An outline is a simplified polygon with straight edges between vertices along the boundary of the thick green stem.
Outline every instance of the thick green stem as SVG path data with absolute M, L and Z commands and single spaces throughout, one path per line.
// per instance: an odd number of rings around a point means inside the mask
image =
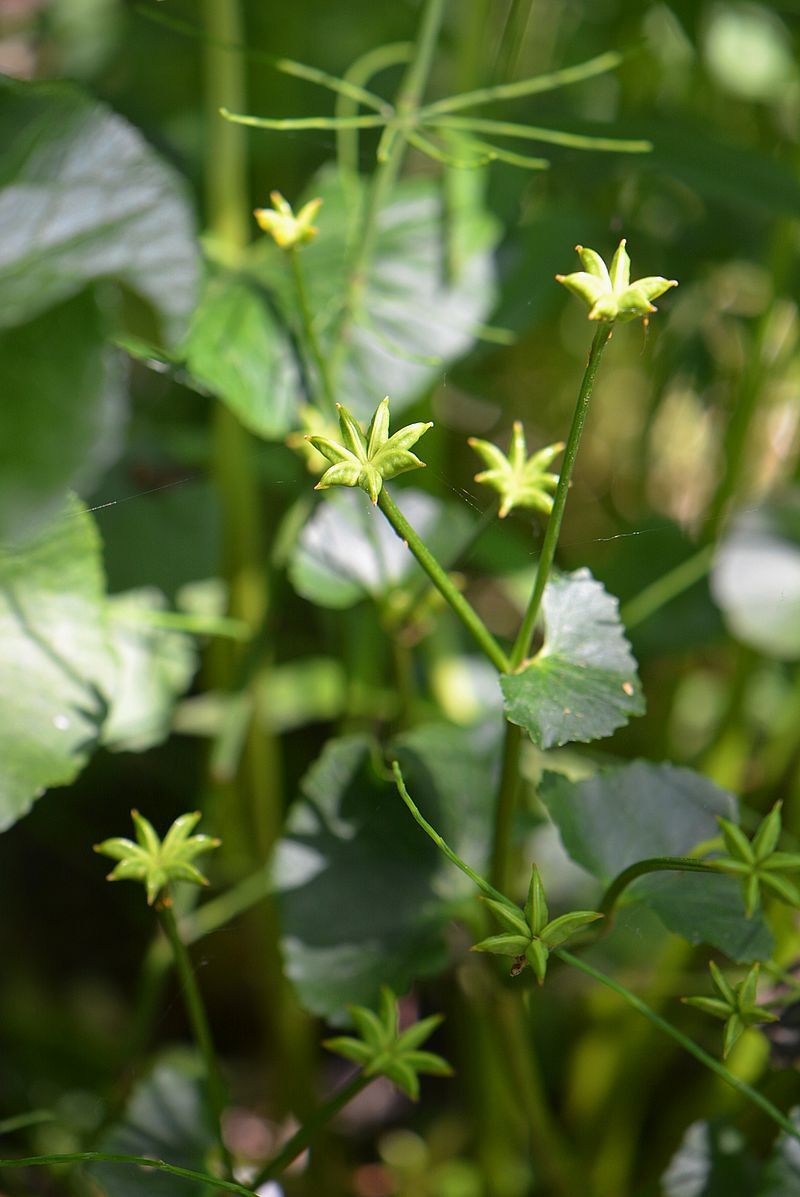
M 523 1008 L 517 994 L 497 993 L 492 1016 L 498 1036 L 501 1040 L 507 1067 L 512 1078 L 516 1097 L 524 1112 L 530 1139 L 531 1153 L 541 1174 L 549 1183 L 549 1191 L 562 1197 L 589 1197 L 587 1181 L 576 1161 L 574 1150 L 565 1139 L 549 1105 L 534 1049 L 526 1030 Z
M 232 1175 L 232 1162 L 223 1138 L 222 1119 L 226 1102 L 225 1089 L 203 1001 L 197 984 L 191 959 L 181 937 L 169 895 L 165 895 L 159 911 L 160 921 L 171 947 L 177 971 L 180 978 L 188 1016 L 196 1042 L 205 1062 L 209 1112 L 217 1135 L 221 1153 L 228 1175 Z
M 513 816 L 520 784 L 519 762 L 522 742 L 522 728 L 507 721 L 505 729 L 500 781 L 496 801 L 490 871 L 491 882 L 501 891 L 507 889 Z
M 660 1015 L 629 989 L 597 968 L 562 948 L 557 948 L 553 954 L 618 994 L 631 1006 L 707 1068 L 768 1115 L 777 1125 L 794 1139 L 800 1140 L 800 1129 L 793 1124 L 788 1117 L 763 1095 L 734 1074 L 720 1062 Z
M 239 1194 L 245 1197 L 255 1197 L 255 1190 L 235 1182 L 221 1179 L 205 1173 L 171 1164 L 163 1160 L 140 1156 L 92 1151 L 74 1153 L 53 1154 L 15 1159 L 0 1159 L 0 1170 L 28 1167 L 53 1166 L 81 1163 L 113 1163 L 133 1166 L 139 1168 L 153 1169 L 201 1184 L 215 1190 Z
M 243 44 L 244 36 L 239 0 L 204 0 L 205 62 L 208 148 L 205 186 L 210 232 L 234 258 L 244 250 L 250 238 L 250 208 L 247 181 L 246 136 L 244 129 L 219 118 L 219 107 L 227 106 L 241 110 L 246 106 L 245 81 L 241 55 L 224 47 Z M 252 636 L 263 626 L 269 601 L 260 491 L 254 459 L 253 439 L 224 403 L 216 404 L 212 465 L 222 510 L 225 578 L 228 582 L 230 615 L 245 622 Z M 245 810 L 236 812 L 234 803 L 228 804 L 240 820 L 238 828 L 232 818 L 224 836 L 233 846 L 237 841 L 256 845 L 261 860 L 267 856 L 278 830 L 280 818 L 280 770 L 276 745 L 269 736 L 251 731 L 246 741 L 242 792 L 250 807 L 251 831 L 246 830 Z M 218 652 L 219 687 L 229 690 L 234 683 L 237 670 L 237 654 Z
M 336 415 L 336 401 L 327 361 L 322 351 L 315 329 L 298 248 L 293 246 L 288 251 L 303 329 L 306 346 L 315 366 L 324 402 L 331 417 Z
M 265 1182 L 279 1176 L 305 1150 L 321 1128 L 325 1125 L 360 1092 L 376 1078 L 359 1073 L 334 1094 L 328 1101 L 307 1118 L 301 1127 L 288 1141 L 276 1156 L 261 1170 L 254 1183 L 254 1187 L 257 1191 Z
M 528 655 L 543 595 L 552 566 L 561 528 L 573 471 L 597 373 L 604 349 L 611 335 L 613 324 L 600 323 L 595 334 L 581 384 L 566 445 L 553 506 L 544 537 L 533 590 L 524 618 L 510 656 L 511 670 L 517 670 Z
M 685 857 L 671 857 L 665 856 L 638 861 L 621 872 L 608 886 L 598 908 L 608 921 L 611 917 L 622 893 L 630 884 L 640 877 L 650 873 L 663 871 L 682 872 L 719 873 L 719 869 L 712 864 Z
M 383 487 L 378 498 L 378 505 L 398 535 L 406 544 L 434 584 L 485 654 L 500 672 L 507 672 L 509 664 L 505 654 L 476 612 L 455 586 L 445 571 L 411 526 Z

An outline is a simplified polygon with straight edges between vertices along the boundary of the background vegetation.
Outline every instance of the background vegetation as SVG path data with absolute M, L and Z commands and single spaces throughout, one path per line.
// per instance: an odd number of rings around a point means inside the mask
M 413 747 L 433 719 L 453 733 L 434 748 L 469 816 L 475 855 L 487 839 L 462 746 L 491 736 L 498 711 L 491 680 L 451 615 L 433 600 L 402 634 L 386 636 L 409 578 L 375 570 L 366 502 L 316 504 L 304 457 L 287 444 L 316 381 L 292 307 L 290 270 L 250 216 L 277 188 L 293 202 L 323 193 L 319 239 L 303 253 L 315 313 L 335 312 L 346 280 L 341 257 L 354 196 L 336 182 L 335 160 L 371 172 L 380 130 L 248 129 L 223 122 L 218 107 L 275 118 L 346 114 L 348 101 L 276 67 L 289 58 L 340 76 L 367 51 L 417 37 L 418 3 L 122 3 L 118 0 L 15 0 L 0 7 L 0 145 L 0 223 L 8 261 L 0 266 L 0 518 L 7 585 L 21 544 L 57 514 L 67 487 L 82 495 L 95 521 L 70 508 L 44 567 L 84 610 L 79 638 L 55 598 L 40 613 L 50 628 L 65 620 L 54 676 L 21 649 L 11 604 L 0 613 L 0 738 L 11 778 L 1 796 L 0 1155 L 79 1151 L 148 1125 L 164 1158 L 198 1164 L 207 1148 L 186 1019 L 148 908 L 131 886 L 106 886 L 93 843 L 127 831 L 133 806 L 163 831 L 179 813 L 197 808 L 224 845 L 208 867 L 219 927 L 196 947 L 195 961 L 233 1098 L 227 1120 L 230 1148 L 255 1161 L 347 1071 L 321 1047 L 320 1015 L 340 1021 L 343 1000 L 369 1002 L 384 976 L 400 990 L 417 973 L 405 1013 L 447 1013 L 434 1047 L 455 1064 L 456 1080 L 430 1079 L 416 1108 L 379 1080 L 349 1107 L 307 1167 L 285 1177 L 286 1193 L 471 1197 L 555 1192 L 530 1147 L 522 1087 L 536 1083 L 596 1196 L 800 1193 L 798 1175 L 757 1173 L 775 1129 L 607 992 L 562 969 L 533 1001 L 527 1032 L 542 1076 L 517 1078 L 472 1016 L 485 1002 L 461 924 L 442 917 L 430 959 L 403 967 L 383 940 L 360 940 L 359 904 L 409 909 L 425 933 L 428 847 L 401 808 L 382 826 L 413 864 L 375 886 L 369 860 L 334 844 L 335 877 L 313 911 L 268 902 L 265 865 L 289 813 L 294 838 L 308 831 L 295 804 L 302 779 L 332 733 L 405 734 Z M 594 397 L 559 547 L 561 568 L 587 567 L 619 599 L 647 699 L 647 713 L 598 745 L 551 751 L 546 765 L 572 777 L 638 758 L 687 765 L 741 798 L 748 830 L 781 797 L 788 836 L 800 836 L 800 491 L 798 260 L 799 6 L 708 0 L 450 0 L 433 62 L 428 97 L 525 78 L 621 50 L 619 68 L 539 95 L 504 101 L 491 115 L 577 135 L 651 140 L 649 154 L 522 143 L 521 153 L 547 153 L 550 170 L 523 170 L 503 160 L 465 172 L 410 149 L 391 227 L 375 251 L 381 268 L 340 397 L 364 419 L 387 392 L 401 423 L 431 418 L 416 518 L 445 553 L 487 506 L 468 435 L 507 442 L 513 419 L 523 421 L 531 450 L 564 438 L 588 347 L 585 312 L 552 281 L 573 268 L 576 241 L 608 253 L 627 236 L 635 272 L 679 279 L 646 330 L 635 323 L 615 332 Z M 718 1029 L 676 1001 L 705 987 L 706 959 L 640 903 L 625 908 L 596 958 L 714 1051 Z M 541 525 L 525 511 L 489 524 L 457 564 L 470 597 L 497 637 L 511 637 L 533 573 Z M 534 793 L 544 755 L 530 743 L 523 760 L 529 790 L 514 831 L 521 862 L 537 858 L 553 906 L 593 905 L 599 886 L 568 860 Z M 794 1032 L 785 1026 L 780 1049 L 755 1033 L 744 1036 L 730 1067 L 787 1109 L 797 1097 Z M 43 240 L 36 188 L 61 155 L 64 211 L 104 212 L 56 252 Z M 54 1171 L 5 1174 L 6 1193 L 75 1193 L 102 1183 L 112 1197 L 135 1197 L 143 1181 Z M 793 913 L 773 917 L 781 967 L 790 974 L 799 951 Z M 104 595 L 119 662 L 113 678 L 93 630 Z M 370 85 L 393 97 L 404 67 L 401 49 Z M 174 1178 L 146 1177 L 149 1193 L 185 1191 Z M 323 929 L 338 918 L 353 940 L 332 946 Z M 78 716 L 62 730 L 42 693 Z M 20 80 L 65 80 L 75 85 L 30 91 Z M 465 892 L 439 879 L 454 915 Z

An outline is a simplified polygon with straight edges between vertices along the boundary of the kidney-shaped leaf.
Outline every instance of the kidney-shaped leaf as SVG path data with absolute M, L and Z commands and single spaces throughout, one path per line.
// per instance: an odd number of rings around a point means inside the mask
M 545 773 L 539 792 L 571 858 L 605 885 L 634 862 L 661 856 L 684 856 L 699 844 L 718 836 L 717 814 L 736 820 L 735 799 L 711 782 L 689 769 L 639 761 L 605 771 L 576 783 L 559 774 Z M 730 877 L 670 872 L 645 875 L 630 886 L 630 897 L 649 906 L 668 928 L 693 943 L 707 942 L 737 961 L 768 957 L 773 941 L 761 917 L 746 918 L 739 882 Z
M 435 971 L 445 960 L 442 930 L 459 895 L 465 893 L 457 875 L 409 815 L 369 739 L 358 735 L 330 742 L 302 783 L 302 798 L 291 810 L 285 834 L 278 846 L 275 868 L 286 970 L 306 1009 L 339 1021 L 347 1004 L 373 1005 L 383 984 L 403 993 L 414 977 Z M 475 732 L 436 726 L 418 729 L 394 744 L 411 791 L 423 811 L 480 868 L 489 842 L 491 780 L 496 764 L 496 736 L 485 741 Z
M 360 490 L 341 488 L 328 493 L 304 528 L 291 555 L 289 573 L 293 586 L 300 595 L 321 606 L 344 609 L 368 597 L 378 598 L 419 571 L 416 560 L 382 515 Z M 406 489 L 396 493 L 396 500 L 404 515 L 436 555 L 446 555 L 460 540 L 469 525 L 469 516 L 457 508 L 448 508 L 424 492 Z
M 172 1164 L 197 1171 L 207 1171 L 215 1140 L 209 1123 L 204 1092 L 203 1068 L 199 1060 L 188 1054 L 175 1052 L 162 1058 L 147 1077 L 137 1084 L 127 1104 L 122 1120 L 113 1126 L 99 1146 L 102 1151 L 112 1154 L 126 1154 L 168 1161 Z M 92 1164 L 88 1170 L 106 1197 L 212 1197 L 214 1188 L 199 1182 L 185 1180 L 151 1169 L 103 1162 Z
M 544 640 L 542 648 L 521 671 L 500 677 L 508 720 L 526 729 L 537 747 L 546 749 L 573 741 L 588 742 L 611 734 L 632 716 L 644 713 L 644 704 L 636 666 L 618 614 L 618 603 L 584 567 L 572 573 L 553 576 L 548 582 L 543 598 Z
M 28 811 L 47 786 L 65 785 L 76 777 L 98 739 L 107 706 L 102 691 L 111 664 L 105 630 L 104 590 L 99 541 L 91 516 L 74 500 L 56 520 L 22 548 L 0 550 L 0 787 L 0 831 L 7 828 Z
M 295 355 L 284 328 L 259 294 L 245 281 L 212 276 L 207 282 L 202 299 L 193 316 L 188 336 L 182 350 L 191 375 L 226 403 L 246 427 L 258 435 L 267 438 L 283 437 L 296 422 L 296 409 L 302 393 Z
M 89 487 L 116 452 L 126 396 L 125 379 L 118 353 L 106 344 L 103 316 L 93 295 L 85 291 L 22 326 L 0 332 L 0 541 L 21 540 L 62 506 L 68 489 Z
M 194 304 L 198 261 L 191 213 L 180 177 L 154 152 L 130 124 L 70 84 L 3 80 L 0 84 L 0 142 L 4 150 L 0 186 L 0 328 L 26 321 L 96 280 L 110 278 L 125 283 L 146 300 L 159 315 L 166 340 L 176 341 Z
M 781 504 L 745 512 L 737 517 L 718 549 L 711 577 L 712 592 L 733 635 L 760 652 L 785 660 L 797 660 L 800 656 L 800 491 L 796 491 Z

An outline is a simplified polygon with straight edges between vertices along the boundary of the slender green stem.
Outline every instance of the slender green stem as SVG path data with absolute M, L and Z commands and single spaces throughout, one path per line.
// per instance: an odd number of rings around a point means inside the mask
M 490 870 L 490 876 L 493 883 L 501 891 L 507 888 L 513 816 L 520 784 L 519 762 L 522 740 L 522 728 L 506 721 L 502 758 L 501 775 L 496 802 Z
M 486 103 L 519 98 L 548 91 L 606 73 L 618 67 L 623 59 L 623 55 L 615 51 L 609 51 L 583 63 L 519 81 L 480 88 L 436 101 L 420 109 L 419 115 L 423 119 L 477 106 Z
M 660 871 L 714 873 L 719 874 L 720 870 L 712 864 L 685 857 L 672 857 L 667 856 L 646 859 L 636 862 L 621 872 L 608 886 L 597 909 L 609 920 L 612 915 L 622 893 L 636 879 L 647 874 Z
M 363 86 L 376 75 L 393 66 L 407 63 L 413 55 L 414 45 L 410 42 L 396 42 L 375 47 L 354 61 L 346 72 L 344 79 L 351 84 Z M 358 171 L 358 130 L 341 129 L 337 130 L 337 158 L 339 166 L 345 176 L 354 177 Z M 341 94 L 336 99 L 336 117 L 357 116 L 358 99 Z
M 366 283 L 367 268 L 374 248 L 380 211 L 385 205 L 400 171 L 406 143 L 398 134 L 400 125 L 417 109 L 429 76 L 444 12 L 445 0 L 425 0 L 415 51 L 398 91 L 395 108 L 398 120 L 387 125 L 379 150 L 379 162 L 372 176 L 363 211 L 360 215 L 360 234 L 349 265 L 349 278 L 337 331 L 333 370 L 334 376 L 347 349 L 349 328 L 358 312 Z
M 604 349 L 612 333 L 613 324 L 601 323 L 596 330 L 581 384 L 565 449 L 552 511 L 547 524 L 532 594 L 521 626 L 510 656 L 511 670 L 517 670 L 528 655 L 542 599 L 552 566 L 563 519 L 572 475 L 597 373 Z
M 499 498 L 483 510 L 479 519 L 472 527 L 469 532 L 451 553 L 445 567 L 448 572 L 458 568 L 460 562 L 464 559 L 486 530 L 496 519 L 500 502 Z M 418 584 L 407 589 L 405 603 L 398 609 L 391 610 L 390 620 L 393 627 L 411 622 L 418 607 L 428 594 L 432 593 L 431 588 L 425 579 L 420 579 Z
M 378 505 L 398 535 L 407 545 L 429 577 L 487 657 L 500 672 L 507 672 L 509 664 L 505 654 L 476 612 L 455 586 L 445 571 L 405 518 L 383 486 L 378 499 Z
M 629 629 L 645 621 L 673 599 L 684 592 L 707 574 L 714 556 L 714 545 L 706 545 L 684 561 L 643 589 L 640 593 L 623 605 L 620 614 L 623 623 Z
M 653 149 L 652 143 L 642 139 L 620 139 L 577 134 L 536 126 L 485 118 L 429 115 L 429 110 L 424 109 L 419 112 L 418 122 L 424 126 L 513 137 L 578 149 L 635 153 L 646 153 Z
M 92 1151 L 73 1153 L 53 1154 L 14 1159 L 0 1159 L 0 1170 L 16 1168 L 99 1162 L 104 1163 L 115 1163 L 156 1170 L 199 1183 L 212 1189 L 243 1195 L 243 1197 L 255 1197 L 255 1190 L 235 1182 L 222 1179 L 209 1174 L 171 1164 L 163 1160 L 140 1156 Z
M 322 351 L 316 332 L 298 248 L 293 246 L 288 252 L 301 318 L 306 345 L 315 365 L 324 401 L 330 415 L 336 417 L 336 400 L 326 358 Z
M 442 837 L 423 816 L 411 797 L 406 787 L 399 763 L 395 759 L 392 763 L 392 769 L 399 794 L 417 823 L 448 859 L 468 877 L 486 896 L 506 904 L 509 899 L 472 869 L 446 842 Z
M 50 1110 L 38 1109 L 8 1118 L 0 1121 L 0 1136 L 12 1133 L 36 1125 L 57 1120 L 57 1115 Z
M 275 131 L 288 131 L 377 128 L 386 126 L 388 117 L 381 115 L 364 115 L 352 117 L 264 118 L 233 111 L 222 105 L 219 110 L 219 115 L 232 124 Z
M 301 1127 L 288 1141 L 276 1156 L 266 1164 L 254 1181 L 254 1187 L 257 1191 L 265 1182 L 279 1176 L 305 1150 L 322 1127 L 326 1124 L 346 1105 L 375 1079 L 359 1072 L 328 1100 L 306 1119 Z
M 200 613 L 162 610 L 142 607 L 128 610 L 122 609 L 112 614 L 114 625 L 138 629 L 161 628 L 178 631 L 197 636 L 213 636 L 242 641 L 249 640 L 252 634 L 250 628 L 241 620 L 233 618 Z
M 720 1062 L 660 1015 L 633 992 L 616 980 L 563 948 L 557 948 L 553 954 L 618 994 L 633 1008 L 731 1087 L 757 1106 L 782 1129 L 794 1139 L 800 1140 L 800 1128 L 794 1126 L 790 1119 L 762 1094 L 740 1079 Z
M 222 1134 L 222 1116 L 226 1105 L 225 1089 L 204 1004 L 196 980 L 192 963 L 181 936 L 168 894 L 159 910 L 160 921 L 171 946 L 176 968 L 180 979 L 190 1023 L 196 1041 L 205 1063 L 209 1111 L 217 1134 L 222 1157 L 229 1175 L 231 1175 L 232 1162 Z

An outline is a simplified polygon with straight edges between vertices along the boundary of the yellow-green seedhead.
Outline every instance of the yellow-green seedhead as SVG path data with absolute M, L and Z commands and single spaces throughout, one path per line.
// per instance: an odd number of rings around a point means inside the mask
M 135 829 L 136 841 L 120 837 L 111 838 L 95 846 L 95 851 L 119 862 L 106 879 L 114 881 L 126 879 L 140 882 L 145 886 L 148 904 L 152 905 L 162 890 L 173 881 L 185 881 L 207 886 L 208 881 L 193 862 L 196 857 L 219 846 L 221 842 L 218 838 L 203 834 L 191 835 L 202 814 L 197 811 L 178 816 L 162 841 L 149 821 L 134 809 L 131 813 Z
M 309 200 L 296 215 L 287 200 L 278 191 L 273 191 L 270 196 L 273 208 L 256 209 L 254 214 L 261 229 L 271 236 L 280 248 L 290 250 L 306 244 L 316 237 L 318 229 L 312 224 L 322 203 L 320 198 Z
M 585 301 L 589 307 L 589 319 L 610 323 L 617 322 L 621 323 L 647 316 L 657 310 L 651 301 L 678 284 L 676 279 L 669 280 L 660 276 L 649 276 L 630 282 L 630 259 L 626 249 L 626 241 L 622 238 L 609 267 L 596 251 L 579 245 L 575 247 L 585 269 L 566 275 L 555 275 L 557 280 Z
M 681 999 L 684 1003 L 725 1021 L 723 1041 L 723 1057 L 727 1057 L 734 1045 L 745 1029 L 751 1026 L 776 1021 L 776 1016 L 764 1007 L 757 1005 L 757 987 L 760 967 L 758 963 L 753 964 L 741 982 L 732 987 L 716 964 L 712 961 L 709 966 L 716 997 L 689 997 Z
M 552 493 L 558 483 L 558 475 L 547 472 L 547 468 L 564 448 L 564 442 L 557 442 L 528 456 L 525 435 L 521 422 L 515 420 L 508 455 L 491 442 L 471 437 L 468 442 L 486 464 L 488 468 L 475 476 L 475 481 L 490 486 L 502 497 L 498 516 L 503 519 L 515 507 L 531 508 L 549 514 L 553 506 Z
M 420 422 L 409 425 L 389 436 L 390 409 L 388 396 L 379 405 L 374 414 L 366 438 L 357 422 L 346 408 L 337 404 L 341 441 L 337 442 L 325 436 L 310 435 L 306 438 L 331 464 L 319 481 L 315 489 L 326 489 L 337 485 L 359 487 L 365 491 L 375 505 L 384 482 L 404 472 L 424 467 L 425 463 L 409 450 L 431 426 L 432 422 Z
M 419 1095 L 419 1073 L 443 1076 L 452 1076 L 452 1068 L 443 1058 L 432 1052 L 418 1050 L 442 1020 L 442 1015 L 434 1015 L 421 1020 L 401 1032 L 399 1028 L 399 1013 L 397 999 L 389 987 L 382 987 L 379 1012 L 375 1012 L 365 1007 L 351 1006 L 349 1012 L 360 1037 L 342 1036 L 324 1041 L 328 1049 L 353 1061 L 361 1066 L 367 1076 L 384 1075 L 415 1101 Z

